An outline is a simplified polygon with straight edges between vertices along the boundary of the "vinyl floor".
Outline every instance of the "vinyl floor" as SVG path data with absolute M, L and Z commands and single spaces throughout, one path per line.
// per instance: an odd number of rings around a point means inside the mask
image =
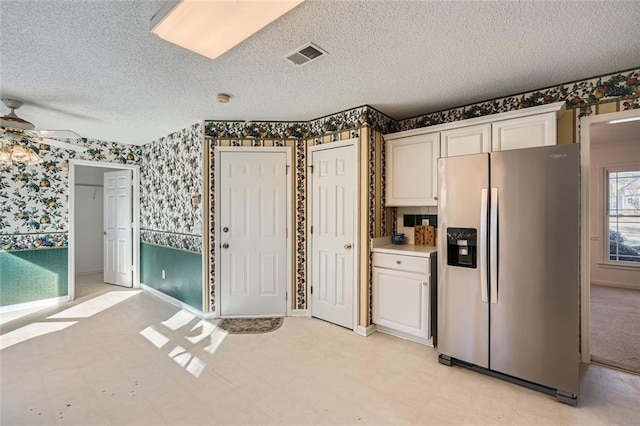
M 637 424 L 640 417 L 640 377 L 593 364 L 582 367 L 580 401 L 577 408 L 558 403 L 551 396 L 458 367 L 446 367 L 437 362 L 437 350 L 378 332 L 366 338 L 340 327 L 312 318 L 286 318 L 282 327 L 272 332 L 252 335 L 227 334 L 215 326 L 215 321 L 203 321 L 142 291 L 117 288 L 98 292 L 74 302 L 45 309 L 2 324 L 0 342 L 1 394 L 0 425 L 49 424 L 211 425 L 220 424 L 393 424 L 443 425 L 448 424 L 576 424 Z

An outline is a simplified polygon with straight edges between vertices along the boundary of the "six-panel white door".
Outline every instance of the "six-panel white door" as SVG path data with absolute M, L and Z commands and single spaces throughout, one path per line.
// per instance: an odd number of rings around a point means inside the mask
M 221 293 L 220 310 L 222 316 L 286 315 L 287 272 L 286 267 L 287 210 L 286 183 L 287 154 L 283 152 L 242 152 L 220 151 L 220 234 L 218 239 L 219 279 Z
M 117 171 L 104 173 L 104 282 L 132 288 L 132 267 L 133 263 L 132 248 L 133 241 L 132 228 L 132 170 L 121 170 Z
M 354 251 L 353 246 L 355 239 L 354 215 L 356 199 L 355 175 L 357 162 L 355 144 L 341 147 L 319 150 L 312 153 L 313 172 L 312 177 L 312 274 L 311 315 L 316 317 L 349 328 L 353 328 L 354 316 Z

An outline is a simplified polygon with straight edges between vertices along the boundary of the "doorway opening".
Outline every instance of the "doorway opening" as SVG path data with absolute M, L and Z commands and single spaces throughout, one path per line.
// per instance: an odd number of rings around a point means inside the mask
M 139 199 L 139 166 L 82 160 L 69 160 L 69 232 L 68 255 L 68 288 L 69 300 L 113 289 L 117 285 L 136 288 L 140 288 L 139 271 L 139 216 L 140 212 Z M 120 234 L 116 238 L 112 237 L 114 231 L 107 229 L 114 221 L 121 223 L 126 222 L 126 227 L 120 226 Z M 113 264 L 118 264 L 119 273 L 117 279 L 104 272 L 114 269 Z M 129 176 L 129 179 L 118 179 L 118 175 Z M 109 200 L 105 204 L 105 192 Z M 110 200 L 120 199 L 113 204 Z M 105 176 L 113 178 L 107 180 Z M 107 244 L 111 240 L 114 244 Z
M 640 111 L 633 110 L 589 117 L 582 120 L 582 149 L 583 165 L 588 167 L 588 174 L 583 173 L 583 218 L 582 243 L 587 252 L 583 251 L 582 292 L 582 304 L 587 307 L 582 313 L 582 362 L 594 362 L 640 374 Z

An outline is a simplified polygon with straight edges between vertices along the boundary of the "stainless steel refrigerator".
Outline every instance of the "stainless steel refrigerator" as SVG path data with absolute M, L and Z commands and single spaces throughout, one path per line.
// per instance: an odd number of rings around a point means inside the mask
M 439 361 L 444 364 L 459 363 L 554 394 L 560 401 L 575 405 L 578 392 L 579 357 L 579 210 L 579 144 L 569 144 L 446 158 L 438 160 L 438 220 L 440 229 L 438 264 L 438 341 Z

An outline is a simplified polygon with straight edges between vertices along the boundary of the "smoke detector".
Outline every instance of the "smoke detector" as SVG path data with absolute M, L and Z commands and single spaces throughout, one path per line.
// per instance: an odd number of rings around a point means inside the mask
M 286 55 L 285 58 L 289 60 L 294 64 L 298 66 L 304 65 L 321 57 L 328 53 L 316 45 L 312 43 L 308 43 Z

